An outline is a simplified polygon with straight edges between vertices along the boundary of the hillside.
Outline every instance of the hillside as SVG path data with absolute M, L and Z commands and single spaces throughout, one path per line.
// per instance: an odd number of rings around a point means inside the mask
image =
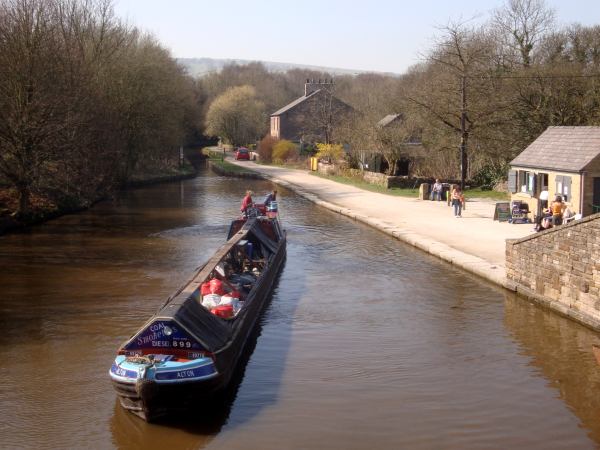
M 185 67 L 192 76 L 202 76 L 209 73 L 220 71 L 226 65 L 236 63 L 234 64 L 245 65 L 255 61 L 239 59 L 225 59 L 203 58 L 178 58 L 177 61 Z M 367 73 L 367 71 L 345 69 L 326 67 L 288 63 L 261 61 L 257 61 L 262 63 L 270 72 L 285 72 L 292 69 L 302 69 L 311 70 L 319 72 L 324 72 L 333 75 L 352 75 L 362 73 Z

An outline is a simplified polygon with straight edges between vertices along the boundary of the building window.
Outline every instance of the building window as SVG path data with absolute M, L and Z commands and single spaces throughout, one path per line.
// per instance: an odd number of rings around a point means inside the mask
M 571 177 L 567 176 L 560 176 L 556 175 L 556 186 L 555 195 L 560 195 L 565 203 L 571 199 Z
M 548 189 L 548 174 L 546 173 L 539 173 L 540 185 L 540 192 L 543 191 L 547 191 Z
M 531 172 L 527 172 L 526 174 L 527 174 L 526 178 L 527 182 L 526 187 L 527 185 L 527 193 L 528 193 L 533 196 L 535 192 L 535 173 Z
M 279 138 L 280 136 L 280 128 L 279 117 L 271 117 L 271 136 L 275 138 Z
M 517 177 L 518 182 L 519 192 L 528 194 L 532 196 L 534 195 L 536 188 L 536 175 L 534 172 L 524 171 L 519 170 Z

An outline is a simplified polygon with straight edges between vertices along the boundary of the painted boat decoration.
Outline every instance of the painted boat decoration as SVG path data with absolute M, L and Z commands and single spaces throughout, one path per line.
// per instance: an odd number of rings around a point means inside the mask
M 251 210 L 249 217 L 235 220 L 231 224 L 227 241 L 203 267 L 180 289 L 130 338 L 122 344 L 108 373 L 123 407 L 147 421 L 151 421 L 174 412 L 199 406 L 198 400 L 214 396 L 228 385 L 243 349 L 285 260 L 286 238 L 275 211 L 260 208 Z

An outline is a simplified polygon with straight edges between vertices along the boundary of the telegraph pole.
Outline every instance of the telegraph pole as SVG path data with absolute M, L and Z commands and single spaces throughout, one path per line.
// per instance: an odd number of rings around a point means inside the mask
M 461 80 L 461 132 L 460 155 L 460 163 L 461 181 L 460 183 L 461 191 L 464 191 L 467 168 L 466 165 L 468 132 L 466 130 L 466 110 L 467 106 L 466 89 L 466 79 L 465 75 L 462 75 Z

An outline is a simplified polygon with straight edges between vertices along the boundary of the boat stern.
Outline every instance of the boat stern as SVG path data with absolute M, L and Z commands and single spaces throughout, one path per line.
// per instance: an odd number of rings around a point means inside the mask
M 220 375 L 212 358 L 208 355 L 190 360 L 169 355 L 155 355 L 133 356 L 117 355 L 109 371 L 109 375 L 123 407 L 146 420 L 160 415 L 167 410 L 183 408 L 186 402 L 195 391 L 211 391 L 210 387 Z

